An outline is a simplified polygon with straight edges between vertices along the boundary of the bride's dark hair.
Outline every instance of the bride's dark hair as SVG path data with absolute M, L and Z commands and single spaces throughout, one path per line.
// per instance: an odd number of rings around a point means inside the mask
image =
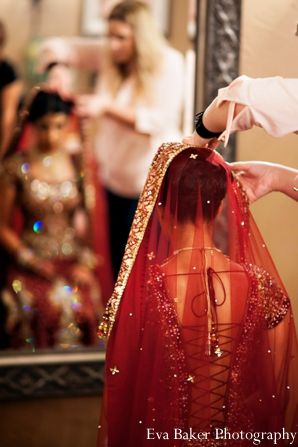
M 73 110 L 74 104 L 72 100 L 62 98 L 57 92 L 45 90 L 40 90 L 40 86 L 35 86 L 28 96 L 18 116 L 18 122 L 15 128 L 9 144 L 4 158 L 7 158 L 16 152 L 27 124 L 35 124 L 39 119 L 48 114 L 55 113 L 63 113 L 67 115 L 71 114 Z
M 48 114 L 55 113 L 63 113 L 70 116 L 74 105 L 72 101 L 63 99 L 58 93 L 54 92 L 50 92 L 41 90 L 35 95 L 29 108 L 28 121 L 34 123 L 39 119 L 44 116 Z
M 211 221 L 216 217 L 220 205 L 226 194 L 227 182 L 227 174 L 224 168 L 220 165 L 215 165 L 208 161 L 205 153 L 189 149 L 176 156 L 167 171 L 160 196 L 160 203 L 165 202 L 167 191 L 171 188 L 171 199 L 170 210 L 171 214 L 176 215 L 179 223 L 190 221 L 195 222 L 198 211 L 198 199 L 199 201 L 203 219 L 207 221 Z

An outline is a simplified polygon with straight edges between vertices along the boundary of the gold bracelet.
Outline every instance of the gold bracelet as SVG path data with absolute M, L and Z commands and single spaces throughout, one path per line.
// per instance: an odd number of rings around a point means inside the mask
M 298 192 L 298 187 L 294 185 L 297 184 L 298 180 L 298 175 L 296 175 L 294 179 L 294 183 L 293 190 L 296 192 Z

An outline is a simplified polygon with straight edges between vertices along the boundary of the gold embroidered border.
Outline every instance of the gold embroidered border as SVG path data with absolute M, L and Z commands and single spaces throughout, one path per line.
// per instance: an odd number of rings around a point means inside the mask
M 199 150 L 189 145 L 185 145 L 181 143 L 164 143 L 159 149 L 152 162 L 144 188 L 140 198 L 127 243 L 121 266 L 112 296 L 109 300 L 101 322 L 98 329 L 98 335 L 103 338 L 109 336 L 111 332 L 121 300 L 124 291 L 131 271 L 133 266 L 149 220 L 152 212 L 165 174 L 171 162 L 178 154 L 187 149 L 191 148 Z

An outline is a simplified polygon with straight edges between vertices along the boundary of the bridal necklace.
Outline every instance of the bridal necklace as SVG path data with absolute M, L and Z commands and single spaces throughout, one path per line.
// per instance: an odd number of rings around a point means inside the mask
M 178 249 L 173 252 L 174 255 L 179 254 L 180 252 L 193 250 L 208 251 L 206 250 L 211 251 L 211 254 L 213 254 L 212 251 L 216 251 L 217 252 L 222 253 L 222 251 L 216 247 L 214 246 L 212 247 L 185 247 Z

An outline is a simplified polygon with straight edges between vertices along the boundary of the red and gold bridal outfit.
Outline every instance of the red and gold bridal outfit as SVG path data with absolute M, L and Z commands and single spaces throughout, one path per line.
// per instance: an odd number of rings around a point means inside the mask
M 105 393 L 97 446 L 120 447 L 134 447 L 167 445 L 171 447 L 198 446 L 241 446 L 252 445 L 248 440 L 227 441 L 216 439 L 216 429 L 226 428 L 231 432 L 275 432 L 283 428 L 297 432 L 297 342 L 291 304 L 260 233 L 249 211 L 247 198 L 238 181 L 232 174 L 229 167 L 217 153 L 178 144 L 164 144 L 153 161 L 138 207 L 115 288 L 99 330 L 100 337 L 108 335 Z M 207 166 L 220 166 L 226 173 L 226 191 L 221 212 L 213 222 L 214 240 L 207 239 L 203 211 L 213 206 L 213 201 L 198 190 L 193 198 L 193 224 L 183 220 L 183 213 L 189 214 L 189 199 L 194 192 L 187 184 L 184 173 L 201 158 Z M 208 433 L 206 441 L 174 439 L 175 428 Z M 157 433 L 168 434 L 169 439 L 148 438 L 148 428 Z M 224 234 L 219 221 L 224 217 L 227 223 Z M 272 445 L 272 441 L 263 440 L 261 445 Z M 210 192 L 215 181 L 210 177 Z M 188 245 L 181 243 L 184 237 Z

